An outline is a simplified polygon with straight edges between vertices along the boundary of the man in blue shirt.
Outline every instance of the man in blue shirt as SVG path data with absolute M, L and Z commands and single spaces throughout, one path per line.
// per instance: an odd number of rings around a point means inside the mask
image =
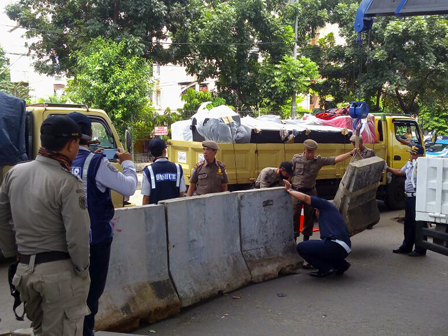
M 87 303 L 91 313 L 84 318 L 83 336 L 93 336 L 95 316 L 98 311 L 98 302 L 105 288 L 108 271 L 113 235 L 113 230 L 111 221 L 114 215 L 114 208 L 111 195 L 111 189 L 125 196 L 133 195 L 137 187 L 137 176 L 131 154 L 121 151 L 117 152 L 118 162 L 122 165 L 123 173 L 119 172 L 102 154 L 97 154 L 89 152 L 89 143 L 93 134 L 91 122 L 86 115 L 76 112 L 71 112 L 68 116 L 77 123 L 82 132 L 79 151 L 72 165 L 72 174 L 79 177 L 83 183 L 87 199 L 87 206 L 91 224 L 90 239 L 90 266 L 89 270 L 91 282 Z
M 393 253 L 402 254 L 407 254 L 412 257 L 425 256 L 426 254 L 426 249 L 416 246 L 414 251 L 412 251 L 415 244 L 416 234 L 416 222 L 415 218 L 416 214 L 416 205 L 417 165 L 417 159 L 424 154 L 424 148 L 420 145 L 413 145 L 409 151 L 410 153 L 410 160 L 400 169 L 395 169 L 387 167 L 386 171 L 395 175 L 406 176 L 405 185 L 406 200 L 405 201 L 404 241 L 398 249 L 393 250 Z M 423 227 L 427 227 L 427 223 L 423 223 Z
M 293 190 L 290 183 L 286 180 L 284 180 L 286 191 L 299 201 L 304 203 L 316 209 L 316 213 L 319 219 L 319 228 L 321 240 L 310 240 L 301 242 L 297 246 L 297 250 L 300 256 L 307 262 L 319 270 L 310 273 L 311 276 L 320 277 L 325 277 L 333 273 L 341 276 L 352 265 L 344 259 L 351 253 L 351 243 L 346 225 L 341 215 L 335 205 L 328 201 L 315 196 L 310 196 L 306 194 Z

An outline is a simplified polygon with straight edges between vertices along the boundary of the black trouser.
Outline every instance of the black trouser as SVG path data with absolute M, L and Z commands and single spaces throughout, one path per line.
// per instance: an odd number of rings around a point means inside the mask
M 93 331 L 95 322 L 95 316 L 98 311 L 98 302 L 104 291 L 108 272 L 111 249 L 112 237 L 100 243 L 90 246 L 90 266 L 89 270 L 91 281 L 87 302 L 87 304 L 92 314 L 86 316 L 84 320 L 83 336 L 92 336 L 94 335 Z
M 297 251 L 303 259 L 316 268 L 323 272 L 327 272 L 332 269 L 336 270 L 343 269 L 347 263 L 345 259 L 348 255 L 345 249 L 337 243 L 327 240 L 311 240 L 302 242 L 297 245 Z
M 407 197 L 405 201 L 405 210 L 404 233 L 404 239 L 402 244 L 399 249 L 406 252 L 411 252 L 415 244 L 416 236 L 416 197 Z M 426 249 L 419 247 L 415 246 L 415 252 L 422 254 L 426 254 Z M 427 222 L 423 222 L 423 227 L 427 227 Z

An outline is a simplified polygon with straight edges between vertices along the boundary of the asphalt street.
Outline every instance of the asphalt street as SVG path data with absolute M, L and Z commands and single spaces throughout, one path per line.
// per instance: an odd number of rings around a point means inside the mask
M 353 251 L 348 259 L 353 266 L 342 276 L 319 279 L 309 277 L 309 270 L 299 270 L 296 274 L 253 285 L 188 308 L 173 317 L 161 322 L 142 327 L 133 334 L 172 336 L 180 335 L 203 336 L 217 336 L 242 335 L 247 336 L 288 335 L 398 335 L 416 336 L 429 335 L 448 335 L 448 307 L 447 303 L 448 258 L 429 251 L 426 257 L 412 258 L 408 256 L 392 254 L 392 250 L 401 244 L 403 225 L 396 222 L 393 218 L 404 213 L 399 211 L 388 212 L 383 209 L 380 223 L 371 230 L 365 231 L 352 238 Z M 7 274 L 7 264 L 3 262 L 0 266 L 0 319 L 0 330 L 26 328 L 30 323 L 16 321 L 12 312 L 12 300 L 6 280 Z
M 253 285 L 247 287 L 186 309 L 177 315 L 161 322 L 143 327 L 134 333 L 144 335 L 175 336 L 227 336 L 231 335 L 246 336 L 268 336 L 272 335 L 293 336 L 303 335 L 336 336 L 380 335 L 399 336 L 448 335 L 448 307 L 447 303 L 448 267 L 448 257 L 429 252 L 427 256 L 414 258 L 404 255 L 393 254 L 392 250 L 401 244 L 403 233 L 403 225 L 396 222 L 393 218 L 405 213 L 399 211 L 387 212 L 383 210 L 380 223 L 371 230 L 364 231 L 352 238 L 353 251 L 348 259 L 353 266 L 342 276 L 317 279 L 309 276 L 310 270 L 301 270 L 296 274 Z

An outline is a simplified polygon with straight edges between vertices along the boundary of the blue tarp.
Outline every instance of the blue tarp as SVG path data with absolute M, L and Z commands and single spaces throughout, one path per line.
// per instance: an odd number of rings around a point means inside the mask
M 25 120 L 26 104 L 24 100 L 12 96 L 0 91 L 0 166 L 10 165 L 14 165 L 21 161 L 27 160 L 25 141 Z

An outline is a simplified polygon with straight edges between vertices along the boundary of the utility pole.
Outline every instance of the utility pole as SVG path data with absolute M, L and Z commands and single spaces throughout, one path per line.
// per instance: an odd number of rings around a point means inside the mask
M 294 34 L 294 43 L 293 56 L 294 60 L 297 59 L 297 45 L 298 25 L 298 13 L 296 13 L 295 21 Z M 296 115 L 296 96 L 297 92 L 293 92 L 292 98 L 291 115 L 291 119 L 295 119 Z

